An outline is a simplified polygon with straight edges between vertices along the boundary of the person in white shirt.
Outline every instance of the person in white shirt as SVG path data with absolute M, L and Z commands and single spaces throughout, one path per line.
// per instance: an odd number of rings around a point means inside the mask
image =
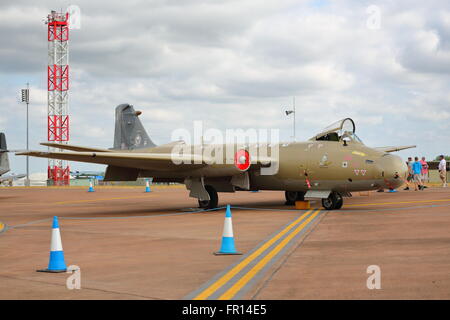
M 447 187 L 446 174 L 446 161 L 444 155 L 441 155 L 440 158 L 441 159 L 439 164 L 438 169 L 440 174 L 440 178 L 442 181 L 443 187 Z

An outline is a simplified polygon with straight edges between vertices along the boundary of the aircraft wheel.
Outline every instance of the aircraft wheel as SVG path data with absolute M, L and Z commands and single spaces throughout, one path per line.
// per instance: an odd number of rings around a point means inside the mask
M 298 192 L 297 193 L 297 197 L 296 201 L 304 201 L 304 197 L 306 192 L 300 191 Z
M 297 199 L 297 192 L 295 191 L 285 191 L 285 197 L 286 201 L 285 204 L 288 205 L 293 205 Z
M 322 206 L 327 210 L 333 210 L 334 206 L 334 203 L 333 203 L 331 195 L 328 198 L 322 199 Z
M 208 193 L 210 198 L 210 200 L 198 200 L 199 206 L 200 208 L 205 209 L 213 209 L 217 207 L 218 205 L 218 196 L 217 191 L 211 186 L 206 184 L 205 189 Z
M 343 204 L 343 200 L 342 196 L 338 193 L 336 192 L 332 192 L 327 199 L 322 199 L 322 205 L 326 210 L 330 210 L 339 209 L 341 208 Z
M 336 201 L 334 209 L 336 210 L 341 209 L 341 208 L 343 205 L 343 198 L 339 193 L 335 193 Z
M 286 201 L 285 204 L 288 205 L 294 205 L 295 203 L 295 201 L 304 201 L 304 198 L 305 192 L 299 191 L 285 191 L 285 197 Z

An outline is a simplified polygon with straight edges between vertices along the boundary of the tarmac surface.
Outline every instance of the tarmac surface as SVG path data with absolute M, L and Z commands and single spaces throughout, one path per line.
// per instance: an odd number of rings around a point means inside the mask
M 27 187 L 0 188 L 0 299 L 450 299 L 450 189 L 434 187 L 421 191 L 401 191 L 394 193 L 355 193 L 353 198 L 344 198 L 344 208 L 336 211 L 324 211 L 318 203 L 312 203 L 312 210 L 296 210 L 291 206 L 284 206 L 284 193 L 271 191 L 226 193 L 219 194 L 219 206 L 231 205 L 235 243 L 240 255 L 217 256 L 212 253 L 220 249 L 225 209 L 206 212 L 199 211 L 196 200 L 189 197 L 183 186 L 152 187 L 152 193 L 144 193 L 144 187 L 99 187 L 90 194 L 86 188 Z M 65 286 L 69 273 L 40 273 L 35 270 L 48 267 L 52 218 L 58 215 L 66 264 L 79 266 L 81 270 L 81 290 L 70 290 Z M 367 289 L 368 266 L 379 266 L 381 273 L 381 289 Z

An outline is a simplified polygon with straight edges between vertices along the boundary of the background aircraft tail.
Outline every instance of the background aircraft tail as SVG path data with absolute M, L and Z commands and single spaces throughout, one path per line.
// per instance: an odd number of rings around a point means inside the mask
M 9 163 L 8 155 L 7 150 L 6 138 L 4 133 L 0 133 L 0 175 L 5 173 L 9 171 L 10 170 Z
M 138 117 L 142 113 L 139 111 L 135 111 L 132 105 L 126 104 L 122 104 L 116 107 L 115 116 L 115 126 L 114 145 L 113 149 L 129 150 L 154 147 L 156 146 L 150 138 L 147 133 Z

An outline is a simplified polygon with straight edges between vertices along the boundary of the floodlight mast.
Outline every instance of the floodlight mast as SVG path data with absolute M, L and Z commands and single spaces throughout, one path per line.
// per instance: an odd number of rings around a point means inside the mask
M 22 89 L 21 92 L 22 99 L 20 100 L 24 103 L 26 103 L 26 150 L 29 151 L 29 101 L 30 103 L 29 94 L 29 83 L 27 83 L 27 85 L 26 89 Z M 27 156 L 26 159 L 26 173 L 25 186 L 30 186 L 29 173 L 29 156 Z
M 48 119 L 47 117 L 48 128 L 47 137 L 49 142 L 65 144 L 69 141 L 69 121 L 68 104 L 69 82 L 69 13 L 58 13 L 52 10 L 45 22 L 48 27 L 48 79 L 47 83 L 48 87 Z M 67 160 L 48 159 L 48 180 L 51 185 L 69 185 L 70 171 Z M 58 151 L 61 149 L 55 148 L 49 148 L 49 151 Z

